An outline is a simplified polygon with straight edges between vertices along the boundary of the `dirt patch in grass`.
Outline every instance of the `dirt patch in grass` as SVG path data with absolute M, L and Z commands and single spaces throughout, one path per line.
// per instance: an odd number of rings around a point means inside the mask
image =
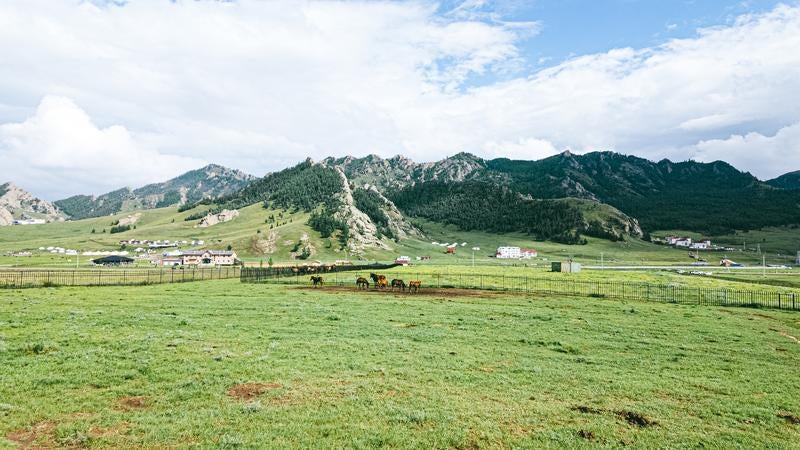
M 619 411 L 618 415 L 630 424 L 643 428 L 657 425 L 657 422 L 639 413 L 630 411 Z
M 782 411 L 777 413 L 778 417 L 783 419 L 788 423 L 795 425 L 800 425 L 800 417 L 797 416 L 791 413 L 784 411 Z
M 149 399 L 144 396 L 132 396 L 128 397 L 124 397 L 117 400 L 117 403 L 120 408 L 124 410 L 130 410 L 143 409 L 148 407 L 150 403 Z
M 596 438 L 595 434 L 593 431 L 581 429 L 577 432 L 578 436 L 585 440 L 590 441 L 594 441 Z
M 22 429 L 10 432 L 5 436 L 8 440 L 17 444 L 18 448 L 35 450 L 42 449 L 49 449 L 58 447 L 58 444 L 54 441 L 55 423 L 48 421 L 44 421 L 38 423 L 27 429 Z
M 375 289 L 371 288 L 366 290 L 353 287 L 343 286 L 325 286 L 321 288 L 314 288 L 310 286 L 298 286 L 297 289 L 310 290 L 321 290 L 331 292 L 357 292 L 363 294 L 384 295 L 392 295 L 396 297 L 404 297 L 424 296 L 428 297 L 433 296 L 447 298 L 461 298 L 465 297 L 478 298 L 493 298 L 507 296 L 509 292 L 504 292 L 473 289 L 447 288 L 426 288 L 424 287 L 417 292 L 402 291 L 385 289 Z
M 572 410 L 585 414 L 600 414 L 604 412 L 602 409 L 595 408 L 583 405 L 579 405 L 572 408 Z
M 250 400 L 261 395 L 269 390 L 282 388 L 282 385 L 275 383 L 262 383 L 248 382 L 250 383 L 237 384 L 228 389 L 227 395 L 238 400 Z
M 87 434 L 93 438 L 107 438 L 116 436 L 121 435 L 127 433 L 130 428 L 130 424 L 126 422 L 121 422 L 117 424 L 109 427 L 103 427 L 93 426 L 88 429 Z

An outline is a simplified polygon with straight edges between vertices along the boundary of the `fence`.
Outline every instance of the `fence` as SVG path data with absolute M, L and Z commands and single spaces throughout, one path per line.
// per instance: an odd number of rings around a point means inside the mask
M 548 278 L 521 276 L 437 273 L 394 273 L 379 272 L 389 280 L 396 278 L 404 280 L 420 280 L 423 288 L 438 288 L 476 289 L 585 297 L 590 297 L 641 300 L 671 303 L 722 306 L 741 306 L 773 308 L 791 310 L 800 310 L 800 297 L 798 293 L 786 290 L 746 290 L 722 288 L 691 287 L 668 284 L 657 284 L 637 282 L 603 281 L 578 280 L 566 277 Z M 242 271 L 242 282 L 257 282 L 291 284 L 310 284 L 308 274 L 284 274 L 269 273 L 260 269 L 247 269 Z M 368 277 L 369 271 L 355 271 L 355 273 L 342 274 L 338 273 L 322 274 L 325 285 L 354 286 L 356 277 Z
M 100 286 L 123 285 L 138 285 L 185 282 L 207 280 L 239 278 L 241 274 L 241 269 L 235 265 L 230 267 L 200 268 L 128 269 L 6 269 L 0 270 L 0 288 L 18 288 L 64 286 Z

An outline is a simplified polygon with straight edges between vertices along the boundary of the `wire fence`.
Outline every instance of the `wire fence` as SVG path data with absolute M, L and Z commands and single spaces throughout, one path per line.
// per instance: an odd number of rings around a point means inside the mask
M 406 285 L 411 281 L 421 281 L 422 293 L 427 289 L 472 289 L 583 297 L 608 298 L 652 301 L 670 303 L 718 306 L 739 306 L 771 308 L 789 310 L 800 310 L 800 293 L 787 290 L 748 290 L 714 287 L 693 287 L 670 284 L 660 284 L 637 282 L 576 280 L 569 278 L 548 278 L 524 276 L 509 276 L 489 274 L 420 273 L 396 273 L 378 272 L 390 282 L 394 279 L 403 280 Z M 312 285 L 310 278 L 315 274 L 301 273 L 275 273 L 256 268 L 242 269 L 241 281 L 249 283 L 272 283 L 302 285 Z M 356 270 L 348 273 L 319 273 L 315 275 L 323 277 L 323 285 L 346 286 L 356 287 L 356 278 L 363 277 L 369 281 L 371 289 L 376 289 L 369 272 Z M 385 289 L 392 290 L 391 286 Z
M 209 280 L 241 278 L 241 269 L 237 266 L 228 266 L 224 267 L 194 268 L 187 267 L 143 269 L 129 268 L 83 269 L 4 269 L 0 270 L 0 288 L 19 288 L 73 286 L 97 286 L 140 285 L 187 282 Z

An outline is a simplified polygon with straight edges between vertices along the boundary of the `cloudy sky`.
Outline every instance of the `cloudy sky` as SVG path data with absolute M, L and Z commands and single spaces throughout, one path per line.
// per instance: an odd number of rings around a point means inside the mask
M 3 0 L 0 4 L 0 181 L 11 180 L 44 198 L 55 199 L 78 193 L 95 193 L 162 180 L 213 161 L 258 175 L 288 166 L 308 156 L 317 159 L 330 155 L 400 154 L 428 162 L 465 150 L 486 157 L 537 159 L 568 149 L 578 153 L 611 149 L 652 159 L 724 160 L 765 179 L 800 167 L 800 5 L 797 1 L 575 0 L 399 2 L 331 1 Z

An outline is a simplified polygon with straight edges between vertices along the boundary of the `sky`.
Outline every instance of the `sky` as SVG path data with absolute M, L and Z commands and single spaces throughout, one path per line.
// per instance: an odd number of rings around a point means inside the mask
M 0 181 L 11 181 L 50 201 L 76 194 L 97 194 L 123 187 L 162 181 L 212 162 L 260 175 L 287 167 L 309 157 L 377 154 L 386 157 L 401 154 L 418 161 L 434 161 L 465 150 L 485 158 L 541 159 L 568 149 L 576 154 L 606 149 L 651 159 L 726 161 L 765 180 L 800 167 L 800 2 L 701 0 L 477 0 L 413 1 L 103 0 L 3 0 L 0 11 Z

